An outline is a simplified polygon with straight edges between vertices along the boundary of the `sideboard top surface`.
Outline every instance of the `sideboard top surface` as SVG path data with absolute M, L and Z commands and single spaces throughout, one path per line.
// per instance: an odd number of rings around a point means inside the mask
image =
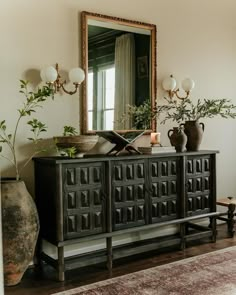
M 34 156 L 33 161 L 38 162 L 44 162 L 58 164 L 67 163 L 90 162 L 96 161 L 125 160 L 137 160 L 141 158 L 161 158 L 172 157 L 193 156 L 199 156 L 203 155 L 216 154 L 220 152 L 216 150 L 201 150 L 199 151 L 177 153 L 177 152 L 168 153 L 144 154 L 127 154 L 116 156 L 108 156 L 103 154 L 93 155 L 87 155 L 83 157 L 72 158 L 59 156 L 39 157 L 35 157 Z

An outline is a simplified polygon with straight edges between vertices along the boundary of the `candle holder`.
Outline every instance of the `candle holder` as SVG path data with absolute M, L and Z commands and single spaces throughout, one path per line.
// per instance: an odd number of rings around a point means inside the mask
M 160 137 L 161 133 L 159 132 L 152 132 L 151 135 L 151 142 L 150 140 L 151 146 L 160 146 Z

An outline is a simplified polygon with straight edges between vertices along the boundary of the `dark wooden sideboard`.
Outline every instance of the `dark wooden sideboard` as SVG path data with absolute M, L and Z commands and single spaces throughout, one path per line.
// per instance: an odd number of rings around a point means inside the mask
M 41 260 L 55 267 L 60 281 L 65 280 L 65 271 L 91 264 L 107 261 L 108 268 L 112 269 L 112 261 L 115 259 L 164 247 L 178 245 L 183 249 L 187 241 L 204 237 L 210 237 L 214 242 L 216 238 L 216 218 L 218 214 L 216 210 L 216 151 L 198 151 L 200 152 L 166 153 L 149 155 L 105 156 L 71 159 L 55 157 L 34 158 L 36 202 L 40 220 L 40 234 L 39 241 L 46 240 L 57 247 L 58 258 L 54 259 L 46 254 L 39 246 L 38 254 Z M 128 233 L 133 233 L 150 229 L 158 229 L 168 225 L 177 225 L 178 230 L 176 234 L 114 247 L 112 243 L 112 238 Z M 96 245 L 97 239 L 104 239 L 106 243 L 106 249 L 64 258 L 64 247 L 69 245 L 92 241 Z M 209 225 L 205 226 L 198 222 L 209 217 Z

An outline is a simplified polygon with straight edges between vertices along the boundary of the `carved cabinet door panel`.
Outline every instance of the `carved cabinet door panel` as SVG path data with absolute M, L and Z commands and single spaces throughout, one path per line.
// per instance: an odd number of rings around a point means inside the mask
M 175 157 L 169 158 L 153 158 L 149 160 L 149 168 L 150 186 L 148 190 L 149 192 L 149 206 L 150 208 L 149 213 L 150 219 L 150 223 L 160 222 L 177 218 L 179 210 L 179 192 L 179 159 Z
M 211 174 L 212 166 L 212 160 L 210 155 L 196 156 L 188 156 L 186 162 L 186 189 L 187 187 L 186 196 L 186 215 L 188 216 L 207 213 L 210 212 L 212 197 L 212 191 L 211 187 L 212 183 L 212 172 Z
M 142 159 L 135 160 L 119 161 L 119 160 L 111 162 L 112 180 L 112 189 L 111 187 L 112 195 L 112 206 L 113 230 L 116 230 L 145 224 L 148 222 L 147 217 L 147 203 L 145 185 L 147 175 L 146 170 L 145 161 L 146 160 Z
M 65 239 L 104 232 L 106 229 L 106 221 L 105 206 L 106 202 L 105 198 L 104 185 L 105 170 L 104 163 L 100 162 L 90 162 L 92 163 L 69 164 L 63 166 L 64 212 L 64 231 Z

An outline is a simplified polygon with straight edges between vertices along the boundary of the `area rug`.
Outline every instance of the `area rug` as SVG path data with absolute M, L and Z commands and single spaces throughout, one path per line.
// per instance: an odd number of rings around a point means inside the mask
M 53 294 L 54 295 L 140 295 L 236 295 L 236 246 L 220 250 L 186 259 L 168 264 L 159 266 L 122 276 L 92 284 Z

